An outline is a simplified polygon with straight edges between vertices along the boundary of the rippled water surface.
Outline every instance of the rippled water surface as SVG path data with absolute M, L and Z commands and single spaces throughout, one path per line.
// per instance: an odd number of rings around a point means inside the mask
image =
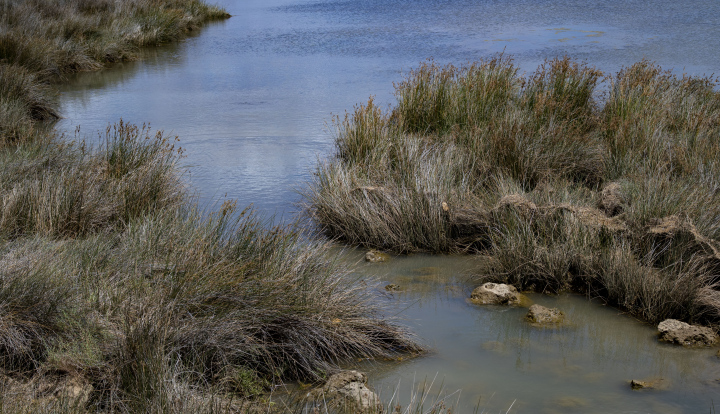
M 188 183 L 196 189 L 202 203 L 213 203 L 226 197 L 238 199 L 241 206 L 252 203 L 262 212 L 290 219 L 301 199 L 297 192 L 311 176 L 315 163 L 333 152 L 332 117 L 373 96 L 383 105 L 394 103 L 392 84 L 427 58 L 460 64 L 502 52 L 512 55 L 522 71 L 530 72 L 546 59 L 564 54 L 585 61 L 610 74 L 645 57 L 679 73 L 698 75 L 720 72 L 720 1 L 708 0 L 681 2 L 665 0 L 596 1 L 490 0 L 222 0 L 233 18 L 207 27 L 183 42 L 143 52 L 142 61 L 118 65 L 103 72 L 78 75 L 61 88 L 62 114 L 59 128 L 72 135 L 76 127 L 91 142 L 97 131 L 121 118 L 178 134 L 187 153 Z M 406 361 L 365 366 L 386 400 L 399 383 L 398 397 L 406 403 L 412 387 L 437 376 L 433 390 L 463 391 L 453 396 L 461 411 L 510 412 L 654 412 L 681 413 L 712 412 L 713 402 L 720 404 L 720 360 L 709 350 L 684 350 L 656 343 L 654 329 L 584 298 L 533 296 L 535 302 L 560 307 L 568 313 L 572 326 L 555 331 L 531 328 L 522 321 L 523 309 L 479 308 L 464 301 L 473 286 L 466 279 L 477 264 L 472 258 L 412 256 L 393 259 L 392 263 L 362 265 L 358 272 L 400 285 L 403 291 L 382 297 L 402 314 L 424 342 L 436 350 L 429 356 Z M 632 392 L 628 379 L 666 377 L 668 390 Z

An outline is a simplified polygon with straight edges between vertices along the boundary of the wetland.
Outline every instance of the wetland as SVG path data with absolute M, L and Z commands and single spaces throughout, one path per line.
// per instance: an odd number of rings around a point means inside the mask
M 102 71 L 71 74 L 60 84 L 57 131 L 102 148 L 106 127 L 122 118 L 127 124 L 148 124 L 180 139 L 184 157 L 172 162 L 183 166 L 181 180 L 203 208 L 239 216 L 240 206 L 253 205 L 264 221 L 206 222 L 186 211 L 178 228 L 169 216 L 133 222 L 128 231 L 139 244 L 125 243 L 110 254 L 87 255 L 90 246 L 118 246 L 117 239 L 93 231 L 76 247 L 61 238 L 41 247 L 42 257 L 68 257 L 86 292 L 100 291 L 87 277 L 101 269 L 117 284 L 117 265 L 140 291 L 151 293 L 156 286 L 167 287 L 141 304 L 128 301 L 118 286 L 110 303 L 99 299 L 83 317 L 99 326 L 120 326 L 122 317 L 107 309 L 113 304 L 123 304 L 123 312 L 151 324 L 156 316 L 142 307 L 170 291 L 179 296 L 177 312 L 197 312 L 198 323 L 168 324 L 183 334 L 159 345 L 182 355 L 183 350 L 205 346 L 219 358 L 193 362 L 210 370 L 206 378 L 223 378 L 238 395 L 251 395 L 267 385 L 243 371 L 224 373 L 218 364 L 239 357 L 215 342 L 192 342 L 193 336 L 221 334 L 238 329 L 231 316 L 240 309 L 219 300 L 233 295 L 225 275 L 245 271 L 244 264 L 215 258 L 232 256 L 237 238 L 217 238 L 218 229 L 232 228 L 269 240 L 267 246 L 282 251 L 286 267 L 296 269 L 304 258 L 291 235 L 291 241 L 259 230 L 273 223 L 290 223 L 313 203 L 304 197 L 319 173 L 317 168 L 336 156 L 336 140 L 343 137 L 342 117 L 373 96 L 375 106 L 388 115 L 398 101 L 396 88 L 431 57 L 437 68 L 488 60 L 500 53 L 511 59 L 519 77 L 531 75 L 544 61 L 567 56 L 612 76 L 644 59 L 677 75 L 708 76 L 720 69 L 720 5 L 711 1 L 678 2 L 492 1 L 385 1 L 225 0 L 218 3 L 234 17 L 208 24 L 182 41 L 138 50 L 139 59 L 118 63 Z M 509 255 L 503 275 L 527 290 L 545 290 L 552 294 L 527 293 L 532 302 L 563 310 L 569 323 L 554 330 L 535 327 L 524 321 L 526 308 L 478 306 L 466 300 L 495 263 L 483 254 L 458 254 L 466 245 L 444 249 L 409 243 L 382 245 L 386 233 L 374 239 L 348 237 L 346 230 L 329 234 L 365 247 L 332 247 L 337 268 L 323 270 L 318 292 L 331 295 L 339 286 L 352 285 L 351 307 L 335 296 L 332 309 L 319 314 L 327 336 L 338 327 L 331 321 L 364 317 L 360 331 L 383 329 L 387 318 L 405 348 L 416 351 L 415 342 L 428 353 L 415 357 L 396 355 L 383 343 L 369 344 L 377 358 L 345 358 L 345 367 L 363 370 L 384 402 L 395 401 L 405 407 L 418 387 L 431 383 L 430 394 L 444 396 L 454 412 L 621 412 L 684 413 L 711 412 L 720 399 L 720 362 L 715 349 L 686 349 L 658 342 L 655 317 L 606 304 L 607 294 L 599 289 L 571 293 L 553 281 L 555 265 L 569 263 L 533 250 L 540 265 L 524 272 L 543 275 L 534 279 L 508 269 L 524 257 Z M 569 201 L 593 208 L 603 186 L 545 181 L 542 174 L 528 181 L 507 179 L 498 195 L 524 194 L 538 209 Z M 608 161 L 609 175 L 638 200 L 645 194 L 667 190 L 675 204 L 692 205 L 691 223 L 705 237 L 716 240 L 717 214 L 705 190 L 635 186 L 622 175 L 623 163 Z M 97 373 L 93 385 L 113 383 L 103 368 L 108 361 L 66 349 L 52 349 L 53 360 L 42 368 L 63 372 L 84 369 Z M 664 271 L 676 264 L 690 263 L 698 249 L 686 256 L 657 259 L 660 244 L 628 238 Z M 266 337 L 282 332 L 292 337 L 294 326 L 312 326 L 314 319 L 272 318 Z M 102 337 L 115 335 L 113 328 L 85 338 L 88 348 L 120 358 L 138 351 L 127 348 L 104 350 Z M 158 400 L 147 407 L 132 399 L 118 405 L 122 410 L 170 408 L 192 412 L 194 406 Z M 695 161 L 676 156 L 670 176 L 698 180 Z M 5 262 L 23 269 L 22 246 L 5 244 Z M 366 247 L 380 248 L 392 253 L 388 262 L 365 263 Z M 325 245 L 313 245 L 307 273 L 320 268 Z M 667 216 L 642 212 L 637 227 L 646 230 Z M 657 389 L 632 390 L 630 380 L 660 380 L 665 384 Z M 205 330 L 199 321 L 211 308 L 226 318 Z M 212 288 L 202 291 L 180 288 L 196 277 L 206 277 Z M 265 284 L 252 299 L 270 309 L 280 302 L 269 300 Z M 303 272 L 273 281 L 281 289 L 293 289 Z M 283 309 L 282 315 L 306 312 L 305 296 L 292 299 L 294 308 Z M 125 326 L 124 339 L 131 334 L 156 334 L 145 324 Z M 150 228 L 172 236 L 154 243 L 143 236 Z M 153 280 L 131 263 L 153 266 L 161 277 Z M 304 368 L 283 377 L 290 385 L 293 378 L 314 379 Z M 369 173 L 350 187 L 379 186 Z M 502 197 L 489 198 L 475 213 L 491 211 Z M 123 384 L 138 395 L 156 395 L 139 384 Z M 377 305 L 382 318 L 364 310 L 361 298 Z M 243 331 L 244 336 L 217 336 L 242 342 L 255 335 Z M 708 99 L 708 124 L 714 127 L 712 99 Z M 243 252 L 262 261 L 263 252 L 249 248 Z M 578 149 L 581 161 L 592 158 L 586 147 Z M 605 102 L 607 89 L 595 91 L 597 102 Z M 200 401 L 186 389 L 181 400 Z M 426 125 L 413 129 L 417 135 L 436 127 Z M 642 174 L 652 175 L 659 167 L 650 164 Z M 714 172 L 712 161 L 703 160 L 702 167 Z M 402 326 L 417 335 L 410 342 Z M 438 138 L 447 132 L 441 127 L 432 132 Z M 677 120 L 674 132 L 688 126 Z M 246 273 L 261 280 L 265 273 Z M 45 274 L 33 267 L 25 273 Z M 595 174 L 595 165 L 581 170 Z M 325 360 L 314 368 L 328 369 Z M 198 250 L 196 240 L 209 247 Z M 162 378 L 181 378 L 175 372 Z M 714 186 L 712 176 L 703 186 Z M 520 251 L 511 242 L 505 248 Z

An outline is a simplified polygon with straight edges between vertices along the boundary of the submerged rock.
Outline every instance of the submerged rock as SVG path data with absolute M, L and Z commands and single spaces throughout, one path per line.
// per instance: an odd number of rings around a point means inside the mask
M 718 337 L 713 330 L 707 327 L 691 325 L 681 321 L 673 319 L 668 319 L 658 324 L 659 336 L 659 340 L 686 346 L 711 346 L 718 342 Z
M 372 412 L 377 413 L 383 411 L 382 403 L 376 394 L 367 387 L 367 377 L 364 373 L 354 370 L 350 370 L 333 374 L 321 388 L 312 391 L 309 395 L 312 399 L 328 401 L 334 406 L 344 409 L 349 412 Z
M 668 386 L 668 381 L 662 378 L 655 378 L 657 379 L 638 380 L 634 380 L 636 379 L 630 381 L 630 385 L 633 390 L 648 389 L 666 389 Z
M 547 325 L 559 324 L 563 322 L 565 317 L 564 313 L 558 309 L 554 308 L 548 308 L 534 303 L 530 308 L 525 318 L 530 322 L 534 324 Z
M 555 404 L 560 407 L 566 409 L 578 410 L 588 406 L 589 404 L 587 400 L 583 398 L 571 396 L 564 397 L 560 397 L 555 400 Z
M 385 262 L 389 261 L 390 257 L 388 254 L 375 250 L 369 250 L 365 255 L 365 261 L 374 263 L 377 262 Z
M 471 300 L 476 303 L 482 304 L 505 305 L 520 305 L 524 300 L 524 296 L 512 285 L 488 282 L 474 289 L 471 295 Z
M 398 291 L 400 290 L 400 286 L 396 284 L 392 284 L 392 283 L 387 285 L 383 288 L 387 291 Z

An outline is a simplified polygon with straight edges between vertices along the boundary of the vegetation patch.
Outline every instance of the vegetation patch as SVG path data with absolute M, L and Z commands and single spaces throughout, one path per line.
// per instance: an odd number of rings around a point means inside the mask
M 521 289 L 551 292 L 574 290 L 598 296 L 650 322 L 673 318 L 710 323 L 720 322 L 719 253 L 720 98 L 714 78 L 678 77 L 645 60 L 610 76 L 565 57 L 545 62 L 534 74 L 523 78 L 507 55 L 461 67 L 423 64 L 396 86 L 397 105 L 385 112 L 371 100 L 336 122 L 336 155 L 320 163 L 313 180 L 304 191 L 308 214 L 325 236 L 358 245 L 396 252 L 477 253 L 489 258 L 481 280 L 510 283 Z
M 99 148 L 87 148 L 83 142 L 68 143 L 47 124 L 58 116 L 52 85 L 72 72 L 101 69 L 108 63 L 135 58 L 137 48 L 176 40 L 210 20 L 229 16 L 225 11 L 196 0 L 36 0 L 28 1 L 0 0 L 0 412 L 146 412 L 150 413 L 245 412 L 259 408 L 253 399 L 288 380 L 318 381 L 352 358 L 390 357 L 423 351 L 410 334 L 384 313 L 370 288 L 352 278 L 324 243 L 309 241 L 295 223 L 275 228 L 251 211 L 236 211 L 235 203 L 227 202 L 215 211 L 199 211 L 184 185 L 178 162 L 182 154 L 173 137 L 120 121 L 103 132 Z

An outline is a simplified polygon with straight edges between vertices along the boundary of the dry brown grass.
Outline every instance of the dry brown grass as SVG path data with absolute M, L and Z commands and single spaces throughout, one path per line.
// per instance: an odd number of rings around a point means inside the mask
M 308 214 L 326 236 L 361 245 L 400 252 L 426 251 L 439 252 L 475 251 L 494 256 L 494 265 L 482 277 L 508 281 L 522 288 L 553 292 L 572 289 L 598 296 L 651 322 L 669 317 L 709 322 L 720 322 L 718 261 L 720 202 L 717 179 L 720 175 L 720 94 L 714 79 L 675 76 L 644 60 L 606 79 L 596 70 L 565 58 L 548 61 L 528 78 L 521 78 L 507 56 L 462 67 L 423 64 L 396 87 L 397 105 L 388 115 L 369 103 L 337 123 L 337 155 L 321 163 L 314 180 L 305 191 Z M 594 100 L 596 84 L 607 81 L 610 89 L 601 106 Z

